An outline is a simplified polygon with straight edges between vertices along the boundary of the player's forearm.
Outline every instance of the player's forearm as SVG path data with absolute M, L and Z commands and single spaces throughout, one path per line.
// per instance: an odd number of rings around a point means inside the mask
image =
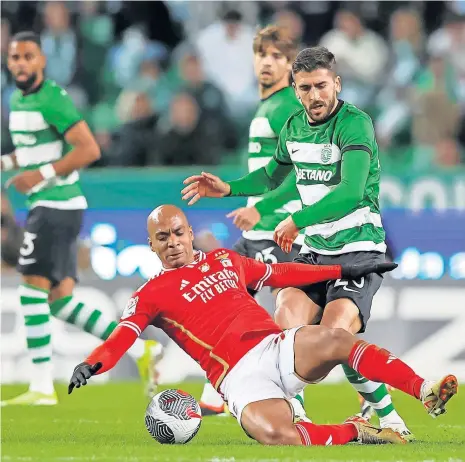
M 52 164 L 57 176 L 68 175 L 74 171 L 84 168 L 91 164 L 100 158 L 100 150 L 97 144 L 93 145 L 77 146 L 65 156 Z
M 299 199 L 298 189 L 297 191 L 295 172 L 293 170 L 285 179 L 280 186 L 272 191 L 265 194 L 262 200 L 254 205 L 261 216 L 269 215 L 270 214 L 290 201 Z
M 93 365 L 99 362 L 102 363 L 102 367 L 96 374 L 100 374 L 113 368 L 116 364 L 127 351 L 131 347 L 138 337 L 135 331 L 127 327 L 122 326 L 118 326 L 112 333 L 105 342 L 96 348 L 85 361 L 88 364 Z
M 278 164 L 273 158 L 266 167 L 263 167 L 252 172 L 237 180 L 228 181 L 231 189 L 230 196 L 254 196 L 264 194 L 277 188 L 291 171 L 292 166 Z
M 342 269 L 340 265 L 310 265 L 298 263 L 278 263 L 269 265 L 271 269 L 271 274 L 264 284 L 276 288 L 290 287 L 288 286 L 297 287 L 333 279 L 337 279 L 341 278 L 341 273 Z
M 17 163 L 15 151 L 14 153 L 2 155 L 1 158 L 1 171 L 7 171 L 16 169 L 19 167 Z
M 355 208 L 360 201 L 362 200 L 368 175 L 370 163 L 370 157 L 368 153 L 364 151 L 350 151 L 343 160 L 340 184 L 319 201 L 296 212 L 292 215 L 294 222 L 299 229 L 328 221 L 333 221 L 342 218 Z

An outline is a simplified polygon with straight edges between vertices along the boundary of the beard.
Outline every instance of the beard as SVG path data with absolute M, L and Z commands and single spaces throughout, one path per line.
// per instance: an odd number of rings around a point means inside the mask
M 332 99 L 327 103 L 323 103 L 326 104 L 320 109 L 321 113 L 317 116 L 312 113 L 313 106 L 309 108 L 305 107 L 305 110 L 309 119 L 315 122 L 324 122 L 331 114 L 335 106 L 337 98 L 337 95 L 334 95 Z
M 23 91 L 28 91 L 35 83 L 37 79 L 37 73 L 33 73 L 24 81 L 19 81 L 15 79 L 15 84 L 17 88 Z

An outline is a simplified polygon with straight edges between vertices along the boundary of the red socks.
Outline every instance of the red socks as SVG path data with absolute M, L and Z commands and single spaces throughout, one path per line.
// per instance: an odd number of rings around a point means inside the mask
M 348 364 L 361 375 L 370 380 L 388 384 L 416 398 L 420 398 L 420 392 L 421 386 L 424 380 L 420 377 L 407 365 L 388 351 L 363 341 L 358 341 L 353 347 L 349 357 Z
M 331 425 L 316 425 L 312 423 L 304 422 L 300 422 L 295 425 L 301 439 L 303 445 L 307 446 L 314 445 L 322 445 L 326 446 L 333 445 L 343 445 L 355 440 L 358 436 L 358 432 L 356 428 L 353 424 Z

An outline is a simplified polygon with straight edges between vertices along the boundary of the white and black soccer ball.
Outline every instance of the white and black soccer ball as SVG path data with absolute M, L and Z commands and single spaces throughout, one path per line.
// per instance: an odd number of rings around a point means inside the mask
M 201 410 L 197 401 L 189 394 L 181 390 L 169 389 L 159 393 L 153 397 L 146 410 L 145 419 L 145 424 L 147 429 L 153 438 L 162 444 L 185 444 L 192 440 L 199 430 L 202 421 Z

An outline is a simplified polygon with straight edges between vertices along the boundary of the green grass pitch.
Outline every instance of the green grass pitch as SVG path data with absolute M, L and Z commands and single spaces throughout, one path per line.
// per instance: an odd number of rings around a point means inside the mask
M 313 461 L 442 461 L 455 462 L 465 459 L 465 394 L 454 397 L 447 414 L 435 420 L 426 415 L 421 404 L 397 391 L 392 394 L 397 408 L 419 440 L 406 446 L 362 446 L 354 444 L 343 447 L 264 447 L 246 437 L 232 417 L 206 417 L 198 434 L 188 445 L 162 446 L 151 438 L 144 426 L 144 413 L 147 403 L 139 383 L 113 383 L 103 385 L 90 385 L 67 396 L 65 386 L 59 386 L 60 405 L 54 407 L 26 408 L 1 408 L 1 441 L 2 461 L 40 461 L 55 462 L 104 461 L 135 462 L 144 461 L 227 462 L 250 461 L 276 462 Z M 306 387 L 306 409 L 315 423 L 338 423 L 357 411 L 358 403 L 354 392 L 349 384 L 333 385 L 319 385 Z M 191 393 L 198 399 L 202 388 L 202 383 L 184 383 L 176 387 Z M 3 386 L 2 399 L 10 397 L 24 390 L 22 386 Z

